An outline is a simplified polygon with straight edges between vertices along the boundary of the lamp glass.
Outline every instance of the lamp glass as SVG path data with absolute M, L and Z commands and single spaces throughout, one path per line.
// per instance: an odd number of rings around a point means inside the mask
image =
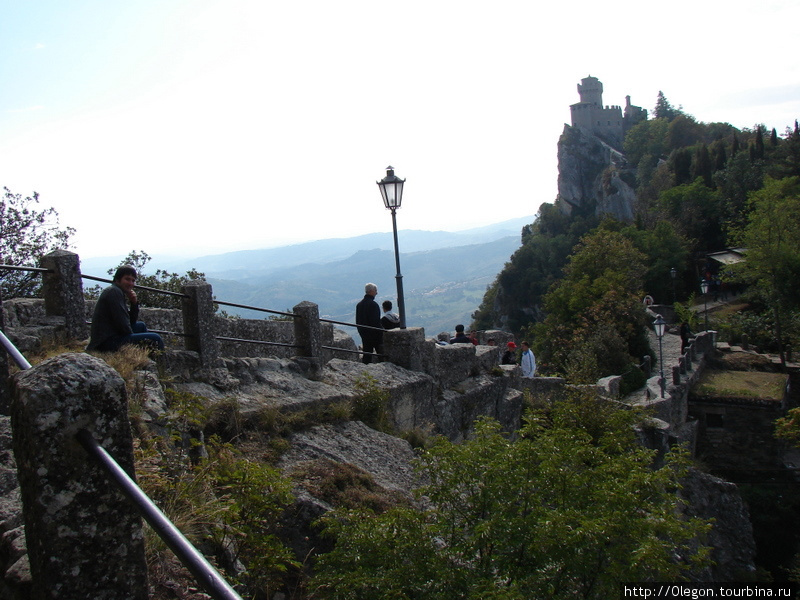
M 705 279 L 701 281 L 701 292 L 706 295 L 709 291 L 710 286 L 710 282 L 709 281 Z
M 403 183 L 402 179 L 397 181 L 391 182 L 382 181 L 379 185 L 385 206 L 389 209 L 395 209 L 400 207 L 402 201 Z
M 379 186 L 384 204 L 387 209 L 396 209 L 400 207 L 402 201 L 403 187 L 405 180 L 397 177 L 394 173 L 393 167 L 389 166 L 387 169 L 387 175 L 381 181 L 376 182 Z

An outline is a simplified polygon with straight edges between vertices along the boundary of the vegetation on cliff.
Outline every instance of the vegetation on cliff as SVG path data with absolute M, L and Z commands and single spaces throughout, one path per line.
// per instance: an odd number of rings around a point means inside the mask
M 478 329 L 505 327 L 518 334 L 533 337 L 532 344 L 545 373 L 558 372 L 583 382 L 589 373 L 602 375 L 620 374 L 621 365 L 639 362 L 647 350 L 640 345 L 620 341 L 620 314 L 628 315 L 631 323 L 641 324 L 644 317 L 640 299 L 647 293 L 660 304 L 684 300 L 699 290 L 699 281 L 706 276 L 705 254 L 737 246 L 749 247 L 747 267 L 713 274 L 730 282 L 751 282 L 754 314 L 769 313 L 771 346 L 781 353 L 786 343 L 797 342 L 800 333 L 795 326 L 798 295 L 787 291 L 800 289 L 800 270 L 797 250 L 800 161 L 800 131 L 797 124 L 780 135 L 774 130 L 767 132 L 763 126 L 740 130 L 726 123 L 701 123 L 672 104 L 660 93 L 653 119 L 634 125 L 623 142 L 628 169 L 621 175 L 636 188 L 635 222 L 619 223 L 610 217 L 599 215 L 590 201 L 568 216 L 561 213 L 558 204 L 543 204 L 535 223 L 523 229 L 522 244 L 487 291 L 478 310 L 473 315 L 473 326 Z M 632 271 L 628 262 L 618 260 L 617 250 L 623 239 L 640 253 L 641 269 Z M 593 268 L 583 271 L 577 265 L 591 262 Z M 629 301 L 638 294 L 639 308 Z M 609 231 L 619 235 L 610 241 Z
M 686 456 L 678 450 L 671 453 L 666 468 L 652 470 L 653 453 L 636 442 L 633 426 L 641 416 L 597 401 L 594 397 L 575 397 L 532 411 L 517 440 L 509 440 L 490 419 L 478 421 L 474 437 L 457 445 L 442 438 L 420 456 L 419 466 L 429 483 L 418 491 L 432 505 L 425 513 L 400 506 L 377 515 L 368 510 L 337 510 L 323 518 L 337 542 L 333 551 L 321 557 L 313 583 L 318 597 L 340 600 L 387 598 L 450 599 L 457 598 L 613 598 L 621 581 L 663 580 L 676 581 L 705 561 L 709 550 L 698 543 L 709 524 L 680 517 L 682 504 L 675 492 L 686 469 Z

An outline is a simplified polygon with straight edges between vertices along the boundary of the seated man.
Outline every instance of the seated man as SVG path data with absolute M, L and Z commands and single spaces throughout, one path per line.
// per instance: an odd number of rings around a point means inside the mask
M 391 312 L 394 304 L 389 300 L 382 301 L 382 306 L 384 313 L 381 319 L 381 324 L 384 329 L 388 330 L 400 327 L 400 319 L 398 314 Z
M 96 303 L 92 319 L 90 340 L 86 351 L 114 352 L 126 344 L 142 345 L 152 349 L 164 350 L 164 343 L 159 334 L 148 332 L 144 323 L 138 320 L 139 306 L 134 287 L 137 276 L 136 270 L 130 266 L 123 266 L 118 268 L 114 276 L 112 285 L 104 289 Z M 127 306 L 130 301 L 130 310 Z

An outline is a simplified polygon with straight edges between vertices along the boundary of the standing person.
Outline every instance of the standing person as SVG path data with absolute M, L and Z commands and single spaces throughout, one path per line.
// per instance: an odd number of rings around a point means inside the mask
M 450 344 L 464 343 L 472 344 L 472 340 L 464 333 L 464 324 L 458 324 L 455 328 L 456 336 L 450 339 Z
M 689 345 L 689 339 L 691 335 L 690 327 L 688 321 L 684 320 L 681 324 L 679 331 L 680 335 L 681 343 L 681 354 L 684 354 L 687 346 Z
M 393 306 L 391 300 L 386 300 L 382 302 L 382 306 L 384 313 L 381 319 L 381 324 L 384 329 L 388 330 L 400 327 L 400 319 L 398 314 L 391 312 Z
M 507 344 L 507 350 L 503 354 L 501 360 L 501 364 L 506 365 L 516 365 L 516 349 L 517 347 L 514 341 L 509 341 Z
M 363 364 L 368 364 L 372 362 L 372 352 L 382 353 L 383 332 L 372 328 L 381 328 L 381 314 L 380 307 L 375 300 L 377 293 L 377 285 L 368 282 L 365 286 L 365 297 L 356 305 L 356 323 L 358 326 L 358 332 L 362 340 L 362 349 L 364 353 L 362 359 Z
M 90 337 L 87 351 L 114 352 L 126 344 L 137 344 L 160 350 L 164 350 L 164 343 L 160 335 L 148 331 L 144 322 L 138 321 L 139 305 L 136 293 L 134 289 L 137 273 L 132 266 L 126 265 L 118 268 L 113 278 L 112 285 L 104 289 L 97 300 L 93 314 Z
M 532 378 L 535 376 L 536 366 L 536 362 L 535 357 L 529 346 L 528 342 L 524 341 L 521 343 L 522 351 L 520 365 L 521 363 L 523 377 L 528 378 Z

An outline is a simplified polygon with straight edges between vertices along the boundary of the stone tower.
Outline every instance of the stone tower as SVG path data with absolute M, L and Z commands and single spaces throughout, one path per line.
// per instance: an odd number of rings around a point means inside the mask
M 582 81 L 577 87 L 580 97 L 580 104 L 588 104 L 602 107 L 602 102 L 603 84 L 595 77 L 589 76 L 589 77 L 582 79 Z
M 625 115 L 619 105 L 604 106 L 602 101 L 603 85 L 597 78 L 590 75 L 582 79 L 577 88 L 580 98 L 580 102 L 570 106 L 572 126 L 578 127 L 602 140 L 617 150 L 621 151 L 625 133 L 635 124 L 647 118 L 647 111 L 630 104 L 630 96 L 626 97 Z

